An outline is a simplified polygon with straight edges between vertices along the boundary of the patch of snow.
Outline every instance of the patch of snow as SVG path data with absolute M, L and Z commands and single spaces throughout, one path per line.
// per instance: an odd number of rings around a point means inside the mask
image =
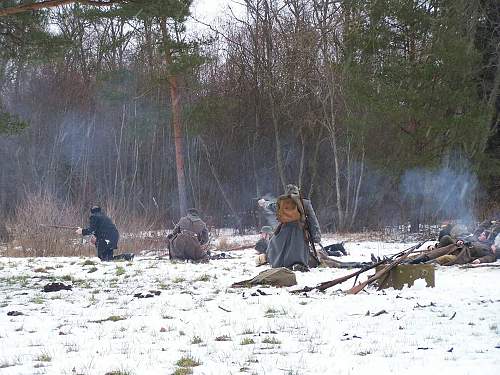
M 0 258 L 0 374 L 102 374 L 113 371 L 135 374 L 170 374 L 179 368 L 176 361 L 189 355 L 201 364 L 193 368 L 193 374 L 232 374 L 242 372 L 261 374 L 361 374 L 371 373 L 418 374 L 424 373 L 495 374 L 500 373 L 500 288 L 500 268 L 480 268 L 436 267 L 436 288 L 425 288 L 420 281 L 410 288 L 377 291 L 369 288 L 357 295 L 345 295 L 341 291 L 352 287 L 353 279 L 323 293 L 313 292 L 302 295 L 289 294 L 289 290 L 310 286 L 348 274 L 350 270 L 322 268 L 296 274 L 298 285 L 290 288 L 256 287 L 249 289 L 230 289 L 232 283 L 253 277 L 264 269 L 254 264 L 255 251 L 249 250 L 231 252 L 233 258 L 213 261 L 207 264 L 180 263 L 136 257 L 133 262 L 101 263 L 99 259 L 69 258 Z M 339 259 L 344 261 L 369 261 L 371 253 L 380 257 L 398 252 L 414 244 L 361 241 L 344 244 L 350 255 Z M 73 291 L 42 293 L 43 285 L 55 281 L 73 285 Z M 234 244 L 245 244 L 256 240 L 259 235 L 235 236 L 225 233 L 227 241 Z M 149 291 L 162 292 L 149 298 L 136 298 L 134 294 L 146 295 Z M 326 237 L 324 244 L 339 242 L 338 238 Z M 10 311 L 22 312 L 20 316 L 7 316 Z M 256 293 L 258 288 L 266 294 Z

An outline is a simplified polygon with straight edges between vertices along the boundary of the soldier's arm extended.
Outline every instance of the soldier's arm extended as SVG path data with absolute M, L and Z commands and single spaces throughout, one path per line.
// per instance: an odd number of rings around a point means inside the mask
M 494 253 L 491 253 L 491 254 L 483 256 L 474 260 L 472 263 L 474 264 L 485 263 L 493 263 L 496 261 L 496 257 Z
M 95 233 L 97 229 L 98 218 L 97 217 L 92 215 L 89 220 L 89 227 L 87 228 L 82 229 L 82 235 L 84 236 L 88 235 L 95 234 Z
M 263 198 L 262 198 L 258 201 L 258 205 L 265 210 L 269 210 L 273 213 L 276 213 L 277 211 L 277 203 L 275 202 L 270 201 Z

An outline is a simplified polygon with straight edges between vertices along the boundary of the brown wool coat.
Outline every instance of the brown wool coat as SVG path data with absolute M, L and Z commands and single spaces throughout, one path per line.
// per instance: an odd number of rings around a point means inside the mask
M 196 215 L 189 215 L 182 217 L 179 222 L 175 227 L 173 231 L 172 236 L 169 242 L 170 259 L 191 260 L 199 261 L 208 259 L 207 251 L 203 245 L 207 244 L 209 239 L 208 230 L 205 223 Z

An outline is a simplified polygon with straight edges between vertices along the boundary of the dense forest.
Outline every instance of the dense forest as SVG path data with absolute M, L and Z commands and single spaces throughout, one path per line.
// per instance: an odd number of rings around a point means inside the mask
M 493 0 L 243 0 L 247 11 L 243 17 L 233 14 L 210 28 L 210 33 L 195 36 L 186 34 L 186 22 L 190 19 L 191 0 L 55 1 L 0 0 L 0 218 L 10 225 L 35 219 L 66 224 L 86 218 L 89 206 L 100 203 L 123 228 L 168 228 L 188 206 L 197 207 L 212 225 L 246 227 L 260 224 L 256 200 L 263 196 L 278 196 L 289 182 L 297 184 L 311 198 L 324 230 L 347 231 L 405 223 L 433 223 L 447 218 L 472 220 L 496 213 L 500 196 L 500 2 Z

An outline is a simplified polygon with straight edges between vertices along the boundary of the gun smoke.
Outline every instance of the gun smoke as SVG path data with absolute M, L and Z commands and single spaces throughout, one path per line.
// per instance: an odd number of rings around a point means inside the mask
M 451 219 L 459 221 L 465 224 L 470 224 L 476 221 L 475 205 L 479 191 L 478 177 L 465 164 L 462 168 L 443 166 L 436 170 L 430 170 L 418 168 L 407 171 L 401 178 L 400 191 L 404 203 L 409 209 L 408 216 L 409 220 L 417 220 L 421 223 L 426 222 L 430 223 L 445 219 Z

